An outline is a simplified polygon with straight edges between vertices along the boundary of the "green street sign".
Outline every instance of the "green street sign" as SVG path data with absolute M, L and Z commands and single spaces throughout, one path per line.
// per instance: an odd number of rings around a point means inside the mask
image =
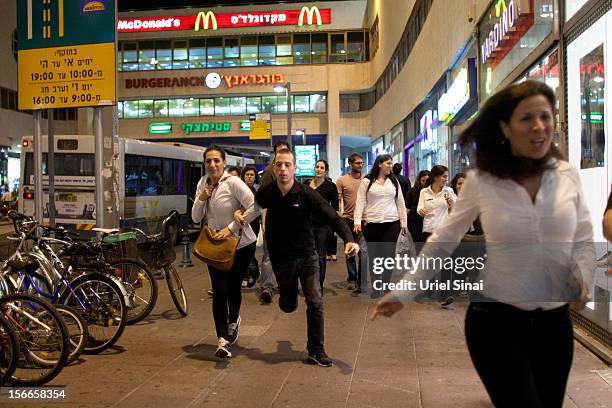
M 172 133 L 172 123 L 152 123 L 150 124 L 149 125 L 149 133 L 154 134 L 167 134 Z
M 242 120 L 238 123 L 240 124 L 239 131 L 250 131 L 250 121 L 248 120 Z
M 17 0 L 18 49 L 21 50 L 103 43 L 115 43 L 116 26 L 116 0 Z

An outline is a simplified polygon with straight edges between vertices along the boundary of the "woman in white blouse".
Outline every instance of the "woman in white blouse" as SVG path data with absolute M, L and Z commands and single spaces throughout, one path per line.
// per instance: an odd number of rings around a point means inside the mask
M 395 245 L 398 239 L 400 232 L 405 235 L 407 230 L 407 215 L 403 195 L 400 190 L 399 183 L 391 172 L 393 164 L 392 157 L 387 154 L 377 156 L 369 174 L 362 180 L 358 190 L 354 215 L 354 231 L 357 235 L 362 231 L 368 247 L 370 270 L 372 285 L 371 298 L 381 297 L 384 289 L 383 283 L 389 283 L 393 270 L 387 267 L 381 274 L 372 268 L 375 258 L 395 258 Z
M 428 181 L 428 184 L 426 188 L 421 189 L 417 209 L 418 214 L 424 218 L 423 223 L 423 237 L 426 239 L 445 221 L 457 197 L 452 189 L 447 184 L 449 175 L 448 168 L 442 165 L 436 165 L 431 169 Z
M 555 124 L 555 93 L 541 82 L 526 81 L 506 88 L 487 100 L 479 115 L 460 137 L 464 147 L 476 143 L 477 169 L 469 172 L 455 206 L 444 224 L 433 233 L 422 252 L 425 257 L 445 256 L 457 245 L 476 217 L 480 216 L 486 240 L 488 258 L 481 273 L 482 283 L 479 302 L 472 301 L 466 315 L 465 332 L 468 349 L 476 369 L 496 407 L 561 407 L 573 356 L 573 334 L 568 305 L 580 310 L 587 299 L 595 266 L 592 226 L 577 170 L 561 158 L 552 141 Z M 372 315 L 391 316 L 419 291 L 393 291 L 380 301 Z M 405 278 L 417 281 L 431 278 L 437 271 L 418 268 L 415 273 L 407 273 Z
M 220 147 L 213 145 L 205 150 L 204 161 L 206 176 L 201 179 L 197 186 L 195 200 L 192 209 L 192 219 L 196 224 L 204 219 L 208 226 L 217 231 L 217 238 L 227 237 L 232 234 L 240 237 L 232 268 L 228 271 L 222 271 L 208 266 L 213 292 L 213 298 L 212 307 L 218 341 L 217 348 L 215 355 L 222 358 L 231 357 L 230 346 L 236 342 L 241 321 L 239 314 L 241 303 L 241 290 L 242 280 L 248 267 L 256 240 L 255 235 L 249 223 L 255 219 L 259 214 L 254 208 L 254 195 L 246 184 L 238 177 L 229 175 L 225 170 L 226 164 L 225 151 Z M 241 207 L 245 209 L 244 217 L 245 224 L 234 221 L 233 213 Z

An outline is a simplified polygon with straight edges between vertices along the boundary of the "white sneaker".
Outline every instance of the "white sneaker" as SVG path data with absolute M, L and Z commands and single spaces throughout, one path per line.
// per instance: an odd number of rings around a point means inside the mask
M 218 346 L 214 356 L 216 356 L 220 358 L 230 358 L 233 356 L 232 355 L 230 351 L 230 345 L 228 341 L 222 337 L 218 337 Z
M 230 346 L 236 343 L 236 342 L 238 338 L 238 333 L 241 322 L 241 317 L 239 316 L 236 322 L 228 324 L 228 336 L 229 336 L 227 340 L 228 341 Z

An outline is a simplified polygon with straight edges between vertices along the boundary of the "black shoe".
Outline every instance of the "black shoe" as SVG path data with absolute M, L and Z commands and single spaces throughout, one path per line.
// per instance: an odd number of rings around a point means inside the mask
M 228 324 L 228 335 L 227 340 L 230 346 L 234 345 L 238 339 L 238 335 L 239 329 L 241 322 L 241 317 L 239 316 L 236 322 Z
M 260 300 L 263 304 L 264 303 L 268 304 L 272 302 L 273 293 L 272 293 L 271 289 L 264 289 L 260 295 Z
M 454 299 L 451 295 L 444 300 L 444 301 L 440 303 L 441 308 L 446 309 L 450 309 L 454 301 Z
M 249 277 L 247 281 L 246 286 L 247 288 L 251 288 L 256 284 L 257 280 L 257 278 L 251 277 Z
M 333 361 L 326 355 L 325 351 L 319 351 L 321 352 L 313 353 L 309 353 L 308 358 L 308 362 L 311 364 L 316 364 L 322 367 L 330 367 L 333 365 Z

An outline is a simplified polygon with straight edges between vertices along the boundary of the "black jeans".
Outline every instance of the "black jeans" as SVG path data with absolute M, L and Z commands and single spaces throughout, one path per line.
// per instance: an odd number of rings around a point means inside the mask
M 327 250 L 327 255 L 337 255 L 337 237 L 331 228 L 329 228 L 329 232 Z
M 347 257 L 346 260 L 347 271 L 348 273 L 347 281 L 356 283 L 358 287 L 361 287 L 361 256 L 359 252 L 357 255 L 351 257 Z M 343 218 L 343 219 L 351 231 L 352 232 L 355 243 L 360 243 L 360 234 L 356 234 L 353 232 L 354 224 L 354 220 L 347 218 Z
M 307 307 L 307 326 L 308 336 L 307 349 L 309 353 L 316 353 L 323 350 L 324 336 L 324 310 L 318 272 L 319 257 L 316 254 L 311 256 L 296 259 L 286 262 L 276 263 L 272 260 L 272 266 L 278 284 L 279 294 L 279 305 L 282 311 L 286 313 L 294 312 L 298 306 L 298 279 L 301 284 Z
M 378 291 L 374 289 L 374 281 L 382 278 L 382 282 L 390 282 L 393 270 L 385 270 L 380 277 L 373 272 L 373 263 L 375 258 L 395 258 L 396 245 L 401 229 L 400 220 L 394 222 L 378 223 L 364 223 L 362 229 L 368 250 L 369 269 L 372 288 L 373 293 Z
M 568 305 L 548 311 L 524 311 L 506 304 L 495 302 L 470 303 L 466 316 L 465 333 L 468 347 L 472 361 L 495 407 L 500 408 L 561 408 L 573 356 L 573 334 Z
M 330 233 L 330 228 L 324 225 L 322 226 L 314 226 L 313 231 L 315 243 L 315 247 L 319 258 L 319 277 L 321 292 L 323 295 L 323 288 L 326 272 L 326 260 L 328 241 Z
M 239 315 L 241 303 L 241 290 L 243 277 L 250 261 L 255 243 L 252 243 L 236 251 L 234 264 L 229 271 L 222 271 L 208 266 L 213 292 L 213 298 L 212 307 L 216 330 L 217 337 L 228 338 L 228 323 L 235 323 Z

